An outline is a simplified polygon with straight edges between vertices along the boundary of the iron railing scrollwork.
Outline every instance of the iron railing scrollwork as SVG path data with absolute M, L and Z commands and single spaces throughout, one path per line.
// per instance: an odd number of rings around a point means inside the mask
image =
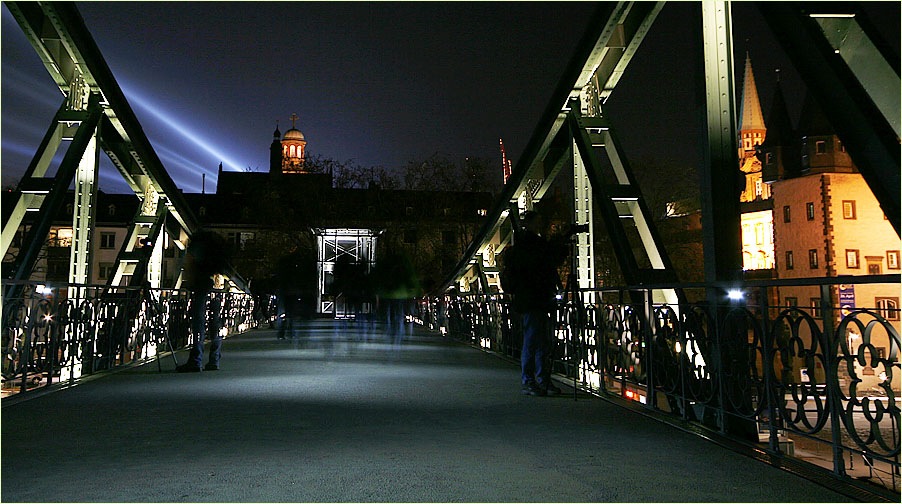
M 807 307 L 767 305 L 768 295 L 780 300 L 780 287 L 829 288 L 837 279 L 816 279 L 804 285 L 800 280 L 756 282 L 749 288 L 760 288 L 759 305 L 725 301 L 721 304 L 656 305 L 653 309 L 624 302 L 636 288 L 594 290 L 595 303 L 586 304 L 563 298 L 554 314 L 556 371 L 590 390 L 640 400 L 645 406 L 717 429 L 724 434 L 776 454 L 799 457 L 832 470 L 839 477 L 869 479 L 898 492 L 900 451 L 900 346 L 898 310 L 856 308 L 841 314 L 827 305 Z M 519 360 L 522 337 L 518 315 L 511 311 L 508 296 L 497 293 L 485 295 L 446 296 L 422 301 L 420 316 L 431 328 L 453 337 Z M 863 278 L 862 283 L 886 283 L 886 278 Z
M 80 377 L 138 361 L 159 360 L 160 353 L 183 348 L 193 343 L 188 317 L 191 301 L 188 291 L 182 290 L 23 282 L 16 282 L 22 286 L 21 295 L 4 299 L 2 335 L 2 378 L 4 394 L 25 392 L 62 382 L 72 382 Z M 254 297 L 247 293 L 217 291 L 212 294 L 219 302 L 207 306 L 208 324 L 211 317 L 210 307 L 219 305 L 220 329 L 224 335 L 238 333 L 263 323 L 272 321 L 275 315 L 275 302 L 270 296 Z

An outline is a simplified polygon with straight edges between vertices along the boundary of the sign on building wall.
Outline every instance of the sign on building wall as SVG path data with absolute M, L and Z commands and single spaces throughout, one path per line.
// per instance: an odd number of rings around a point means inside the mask
M 855 298 L 854 285 L 850 284 L 839 284 L 839 300 L 842 317 L 847 316 L 851 311 L 855 309 Z

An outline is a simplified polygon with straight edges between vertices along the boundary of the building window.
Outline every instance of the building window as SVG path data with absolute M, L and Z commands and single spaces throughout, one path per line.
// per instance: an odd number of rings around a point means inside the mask
M 371 205 L 367 207 L 367 210 L 368 214 L 371 218 L 375 213 L 375 206 Z
M 815 146 L 816 144 L 816 153 L 819 154 L 825 154 L 826 152 L 826 142 L 824 141 L 816 141 Z
M 874 299 L 878 314 L 886 319 L 895 321 L 900 319 L 899 302 L 899 298 L 895 297 L 878 297 Z
M 202 217 L 206 215 L 206 208 L 203 206 L 202 205 L 199 209 L 198 214 Z
M 407 216 L 412 216 L 413 214 L 413 207 L 408 206 L 405 211 Z
M 818 269 L 818 259 L 817 250 L 815 249 L 810 249 L 809 252 L 809 263 L 810 269 Z
M 813 221 L 814 219 L 814 204 L 813 202 L 809 202 L 807 203 L 806 204 L 806 212 L 807 220 L 809 221 Z
M 111 232 L 101 232 L 100 239 L 100 249 L 115 249 L 115 233 Z
M 838 147 L 841 153 L 842 152 L 846 152 L 845 144 L 840 141 L 838 141 Z
M 99 269 L 98 278 L 101 280 L 105 280 L 109 279 L 113 275 L 113 271 L 114 263 L 108 262 L 100 262 L 99 265 Z
M 443 215 L 446 216 L 450 216 L 451 214 L 451 208 L 446 207 L 444 208 L 443 209 Z
M 791 222 L 791 218 L 790 205 L 789 207 L 788 205 L 783 207 L 783 218 L 785 223 L 787 223 Z
M 488 215 L 487 214 L 487 210 L 485 209 L 478 209 L 477 211 L 477 215 L 482 216 Z
M 765 163 L 769 165 L 773 163 L 773 155 L 771 152 L 767 152 L 766 155 L 765 159 L 766 159 Z
M 410 244 L 415 244 L 417 241 L 417 234 L 416 230 L 408 230 L 404 232 L 404 242 Z
M 791 251 L 786 251 L 785 253 L 786 265 L 786 269 L 791 271 L 794 267 L 793 256 L 793 252 Z
M 816 319 L 822 318 L 821 307 L 821 298 L 817 297 L 815 298 L 810 298 L 810 305 L 812 312 L 812 316 Z
M 843 218 L 845 219 L 856 219 L 856 206 L 854 200 L 842 200 Z
M 787 307 L 797 307 L 798 305 L 798 298 L 794 297 L 786 297 L 785 299 L 785 303 Z
M 900 269 L 900 265 L 899 260 L 900 251 L 898 250 L 886 251 L 887 265 L 887 269 Z
M 108 215 L 110 216 L 114 216 L 116 213 L 116 209 L 115 205 L 111 204 L 108 207 Z
M 848 268 L 853 269 L 859 269 L 859 250 L 855 249 L 846 249 L 846 264 Z
M 879 256 L 867 256 L 866 259 L 867 266 L 869 275 L 878 275 L 882 274 L 882 267 L 883 257 Z
M 69 215 L 73 214 L 73 210 L 74 208 L 72 203 L 68 203 L 67 205 L 66 203 L 66 213 Z
M 755 187 L 756 195 L 760 196 L 762 193 L 762 182 L 760 179 L 755 181 Z

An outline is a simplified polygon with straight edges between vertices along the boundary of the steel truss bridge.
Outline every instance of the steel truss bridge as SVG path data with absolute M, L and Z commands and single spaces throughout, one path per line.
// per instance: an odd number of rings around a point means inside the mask
M 541 201 L 559 174 L 573 174 L 575 224 L 589 224 L 589 232 L 579 234 L 572 260 L 576 281 L 556 311 L 557 370 L 583 389 L 640 402 L 649 411 L 687 421 L 708 432 L 745 443 L 766 458 L 793 462 L 792 440 L 826 448 L 826 472 L 867 495 L 881 494 L 852 477 L 864 466 L 883 481 L 887 495 L 899 496 L 899 333 L 880 311 L 857 308 L 837 321 L 830 291 L 839 280 L 824 278 L 749 282 L 742 279 L 739 200 L 715 195 L 736 194 L 737 141 L 730 3 L 701 1 L 707 106 L 707 158 L 701 172 L 705 283 L 680 283 L 616 133 L 616 118 L 606 111 L 609 98 L 663 6 L 663 2 L 616 2 L 600 7 L 487 221 L 444 285 L 460 287 L 460 295 L 438 294 L 420 302 L 417 318 L 426 325 L 484 348 L 514 357 L 519 354 L 518 324 L 499 285 L 497 256 L 511 244 L 521 213 Z M 17 205 L 1 231 L 4 255 L 29 211 L 35 214 L 4 287 L 4 378 L 27 390 L 35 376 L 44 383 L 160 355 L 164 344 L 178 348 L 191 340 L 179 321 L 186 308 L 184 290 L 160 284 L 163 232 L 182 249 L 199 224 L 159 160 L 73 3 L 6 3 L 62 92 L 62 102 L 19 186 Z M 870 27 L 852 5 L 760 2 L 758 8 L 817 101 L 822 107 L 897 234 L 900 230 L 899 59 L 871 42 Z M 87 286 L 100 150 L 108 156 L 141 202 L 106 286 Z M 49 230 L 74 180 L 75 192 L 69 284 L 58 286 L 54 296 L 27 282 Z M 273 317 L 272 304 L 254 306 L 238 274 L 227 275 L 229 301 L 223 303 L 228 327 L 237 331 Z M 627 286 L 614 288 L 594 284 L 595 215 L 602 220 Z M 800 284 L 821 290 L 819 308 L 767 306 L 771 290 Z M 863 396 L 856 387 L 862 365 L 884 375 L 880 396 Z M 724 292 L 732 287 L 758 293 L 758 305 L 727 303 Z M 798 383 L 786 371 L 796 360 L 821 371 Z M 899 274 L 854 277 L 854 284 L 900 284 Z M 44 176 L 64 140 L 70 141 L 56 176 Z M 854 331 L 864 339 L 857 352 L 851 351 L 847 336 Z M 878 356 L 872 340 L 886 339 L 889 350 Z M 687 291 L 698 290 L 707 302 L 689 303 Z M 640 237 L 639 259 L 628 238 L 632 232 Z

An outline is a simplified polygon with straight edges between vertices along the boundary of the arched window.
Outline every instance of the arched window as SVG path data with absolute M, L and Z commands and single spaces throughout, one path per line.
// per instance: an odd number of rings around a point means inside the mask
M 114 216 L 116 212 L 116 208 L 115 205 L 111 204 L 108 207 L 108 215 L 110 216 Z
M 296 147 L 293 145 L 292 144 L 289 148 L 289 157 L 296 157 Z
M 206 215 L 206 208 L 203 206 L 201 206 L 198 212 L 199 216 L 203 216 L 202 217 Z
M 283 147 L 283 155 L 287 156 L 288 152 L 288 147 L 289 146 L 285 145 Z

